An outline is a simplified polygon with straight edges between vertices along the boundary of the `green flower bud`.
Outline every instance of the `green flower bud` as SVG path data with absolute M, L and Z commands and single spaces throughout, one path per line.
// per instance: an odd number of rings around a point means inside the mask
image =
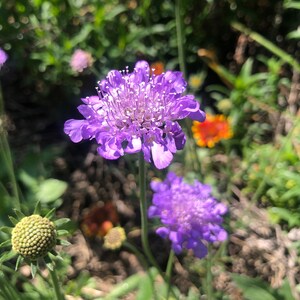
M 42 217 L 38 215 L 30 215 L 32 216 L 25 217 L 19 222 L 15 226 L 12 231 L 12 246 L 13 250 L 21 255 L 25 258 L 32 260 L 36 260 L 41 257 L 43 257 L 56 245 L 57 233 L 54 224 L 48 219 Z

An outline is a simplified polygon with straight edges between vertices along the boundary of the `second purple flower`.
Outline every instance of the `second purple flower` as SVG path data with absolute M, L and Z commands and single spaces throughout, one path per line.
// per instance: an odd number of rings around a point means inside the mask
M 145 160 L 153 163 L 159 169 L 165 168 L 172 162 L 174 152 L 183 148 L 186 140 L 185 135 L 177 121 L 188 117 L 194 120 L 204 121 L 205 113 L 200 110 L 200 106 L 193 95 L 182 95 L 186 88 L 186 84 L 181 72 L 169 71 L 157 76 L 150 76 L 149 64 L 145 61 L 138 61 L 132 73 L 127 70 L 122 72 L 115 70 L 110 71 L 105 79 L 98 83 L 98 96 L 92 96 L 82 99 L 84 104 L 78 107 L 79 112 L 84 116 L 83 120 L 70 120 L 66 121 L 64 130 L 70 137 L 73 142 L 79 142 L 84 139 L 95 139 L 99 145 L 98 153 L 106 159 L 117 159 L 127 153 L 135 153 L 143 151 Z

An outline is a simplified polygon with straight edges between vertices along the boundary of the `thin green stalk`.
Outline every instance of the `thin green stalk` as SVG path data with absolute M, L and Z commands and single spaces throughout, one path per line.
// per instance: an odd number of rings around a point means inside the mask
M 171 289 L 171 283 L 172 271 L 174 259 L 175 254 L 173 250 L 170 251 L 170 252 L 168 261 L 166 271 L 166 277 L 168 286 L 166 298 L 168 300 L 169 298 L 170 293 Z
M 53 284 L 54 292 L 55 290 L 55 295 L 57 300 L 63 300 L 65 299 L 62 293 L 61 294 L 61 290 L 60 288 L 58 279 L 55 268 L 53 270 L 49 270 Z
M 135 246 L 130 243 L 126 241 L 123 244 L 123 246 L 127 248 L 134 253 L 141 263 L 145 269 L 149 268 L 149 267 L 148 263 L 144 257 L 144 256 Z M 157 297 L 154 284 L 155 280 L 155 276 L 154 278 L 153 275 L 149 270 L 147 273 L 147 276 L 148 274 L 150 280 L 152 284 L 153 294 L 154 294 L 154 298 L 157 299 Z
M 157 269 L 160 275 L 164 280 L 168 284 L 168 280 L 155 259 L 150 249 L 150 247 L 148 237 L 148 222 L 147 213 L 146 190 L 146 173 L 145 162 L 143 154 L 143 152 L 139 152 L 139 175 L 140 195 L 139 199 L 140 201 L 141 223 L 141 236 L 143 249 L 145 254 L 147 258 L 151 264 L 153 266 Z M 170 291 L 173 295 L 174 293 L 172 289 L 171 288 Z
M 287 63 L 293 68 L 299 72 L 300 72 L 300 65 L 297 60 L 296 60 L 290 55 L 288 53 L 281 49 L 270 41 L 265 38 L 259 34 L 253 31 L 252 31 L 243 25 L 237 22 L 233 22 L 231 25 L 233 28 L 247 35 L 252 39 L 267 49 L 271 52 L 279 57 L 283 61 Z
M 146 192 L 146 176 L 145 163 L 143 155 L 143 152 L 139 152 L 139 174 L 140 196 L 140 201 L 141 223 L 141 236 L 143 248 L 144 252 L 148 259 L 150 263 L 154 266 L 159 270 L 160 270 L 160 268 L 153 255 L 151 252 L 149 244 L 148 235 L 148 222 L 147 213 Z
M 211 251 L 211 247 L 209 244 L 208 249 L 208 254 L 206 259 L 207 263 L 206 281 L 206 288 L 207 296 L 207 300 L 214 300 L 213 295 L 213 287 L 212 280 L 213 282 L 212 269 L 212 258 Z
M 180 69 L 184 76 L 185 79 L 186 77 L 186 67 L 185 62 L 184 43 L 184 38 L 182 22 L 181 13 L 181 0 L 176 0 L 175 5 L 175 11 L 176 31 L 177 37 L 178 53 L 178 57 Z
M 14 169 L 12 156 L 10 147 L 8 141 L 7 137 L 7 133 L 4 127 L 4 112 L 5 108 L 4 107 L 4 103 L 1 85 L 0 83 L 0 138 L 0 143 L 1 151 L 4 161 L 5 162 L 12 186 L 12 188 L 14 203 L 15 208 L 19 210 L 20 208 L 20 199 L 18 189 L 17 182 Z
M 185 55 L 184 47 L 185 41 L 183 26 L 181 13 L 182 9 L 182 4 L 181 0 L 176 0 L 175 5 L 175 14 L 176 30 L 177 40 L 178 54 L 178 58 L 180 70 L 183 74 L 184 78 L 186 78 L 187 74 L 186 70 Z M 201 165 L 198 158 L 195 144 L 187 143 L 188 151 L 188 156 L 187 158 L 188 164 L 192 166 L 192 169 L 198 173 L 201 178 Z M 192 140 L 193 138 L 191 131 L 192 122 L 186 117 L 185 122 L 188 137 Z
M 123 244 L 123 246 L 127 248 L 129 250 L 134 253 L 139 260 L 140 262 L 143 266 L 145 268 L 149 267 L 148 263 L 144 257 L 144 256 L 135 246 L 130 243 L 126 241 Z
M 95 75 L 98 80 L 101 78 L 101 75 L 99 71 L 93 66 L 91 66 L 90 69 L 91 72 Z

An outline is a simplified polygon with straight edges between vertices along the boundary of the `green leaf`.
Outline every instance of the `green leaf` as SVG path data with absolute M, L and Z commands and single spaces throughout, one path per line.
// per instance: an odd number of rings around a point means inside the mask
M 59 239 L 58 241 L 58 245 L 67 246 L 71 245 L 71 243 L 69 241 L 65 240 L 63 240 Z
M 41 214 L 41 205 L 40 201 L 37 201 L 35 206 L 34 213 L 35 214 L 41 215 L 39 214 Z
M 300 39 L 300 29 L 296 29 L 298 30 L 295 30 L 291 32 L 288 33 L 287 36 L 288 39 Z
M 2 254 L 0 258 L 0 263 L 2 263 L 11 259 L 17 255 L 17 253 L 12 250 L 8 251 L 7 251 Z
M 292 294 L 291 287 L 288 280 L 286 279 L 283 284 L 278 290 L 278 294 L 280 295 L 280 299 L 289 300 L 294 298 L 294 296 Z
M 136 298 L 138 300 L 151 299 L 155 299 L 154 294 L 153 296 L 154 290 L 153 291 L 154 285 L 154 279 L 153 281 L 150 273 L 147 275 L 146 275 L 140 279 L 139 288 Z
M 58 219 L 54 221 L 55 226 L 58 227 L 59 227 L 71 221 L 69 218 L 60 218 L 62 219 Z
M 300 9 L 300 5 L 299 1 L 286 1 L 283 6 L 284 6 L 285 9 L 290 9 L 288 8 L 296 9 Z
M 56 208 L 54 208 L 50 210 L 45 216 L 45 218 L 51 219 L 53 216 L 56 210 Z
M 17 271 L 19 267 L 22 263 L 24 260 L 24 259 L 20 254 L 17 259 L 17 261 L 15 267 L 15 271 Z
M 264 282 L 261 279 L 257 278 L 252 278 L 242 275 L 235 274 L 231 274 L 232 279 L 233 279 L 236 284 L 242 291 L 245 298 L 245 300 L 279 300 L 275 298 L 272 293 L 272 289 Z
M 21 180 L 24 185 L 34 192 L 38 187 L 38 183 L 37 179 L 30 175 L 24 170 L 21 170 L 18 175 L 19 179 Z
M 35 276 L 38 268 L 37 263 L 38 262 L 32 262 L 31 265 L 31 272 L 33 279 Z
M 19 221 L 15 218 L 11 216 L 8 216 L 8 217 L 13 225 L 16 225 Z
M 66 182 L 55 179 L 47 179 L 41 183 L 36 194 L 37 198 L 43 203 L 47 203 L 52 202 L 58 199 L 63 195 L 67 188 L 67 184 Z
M 58 237 L 69 235 L 69 231 L 67 230 L 58 230 L 57 233 Z
M 7 234 L 11 234 L 12 230 L 12 228 L 7 226 L 2 226 L 1 228 L 0 226 L 0 231 Z
M 110 21 L 114 19 L 115 17 L 121 13 L 126 11 L 127 10 L 125 6 L 123 5 L 116 5 L 118 6 L 113 6 L 113 9 L 111 11 L 104 15 L 104 20 L 106 21 Z
M 19 220 L 24 219 L 22 218 L 26 217 L 22 212 L 16 209 L 13 209 L 15 214 L 16 214 L 16 215 L 18 219 Z
M 11 246 L 11 240 L 9 239 L 1 243 L 0 244 L 0 248 L 4 247 Z
M 72 47 L 75 47 L 80 43 L 86 40 L 90 33 L 93 29 L 93 26 L 90 24 L 86 24 L 76 36 L 70 41 L 72 45 Z

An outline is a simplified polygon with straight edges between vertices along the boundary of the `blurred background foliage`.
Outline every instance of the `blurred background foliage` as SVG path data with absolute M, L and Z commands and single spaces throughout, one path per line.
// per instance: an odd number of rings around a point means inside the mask
M 181 2 L 180 16 L 182 21 L 183 39 L 183 52 L 190 92 L 194 93 L 205 110 L 213 114 L 224 114 L 232 125 L 233 137 L 219 143 L 213 148 L 200 148 L 195 145 L 188 124 L 183 124 L 190 137 L 184 152 L 175 158 L 186 178 L 198 178 L 214 186 L 215 194 L 232 205 L 244 198 L 261 209 L 266 209 L 269 223 L 279 225 L 287 234 L 300 226 L 300 129 L 299 116 L 300 2 L 295 0 L 190 0 Z M 63 202 L 63 195 L 68 185 L 68 178 L 54 179 L 53 162 L 56 158 L 71 155 L 65 151 L 69 144 L 63 133 L 63 124 L 70 116 L 74 117 L 76 107 L 80 102 L 80 97 L 96 94 L 95 88 L 97 81 L 105 76 L 110 69 L 131 68 L 137 59 L 147 59 L 150 63 L 162 62 L 164 69 L 179 69 L 178 42 L 178 27 L 175 16 L 175 6 L 179 1 L 163 0 L 125 0 L 121 1 L 111 0 L 9 0 L 0 2 L 0 46 L 9 54 L 9 59 L 0 72 L 6 112 L 5 125 L 13 152 L 8 155 L 2 152 L 0 166 L 6 166 L 7 159 L 12 156 L 21 199 L 25 201 L 28 212 L 32 211 L 36 200 L 41 201 L 44 207 L 59 207 Z M 281 287 L 272 285 L 272 279 L 263 281 L 258 273 L 257 278 L 233 276 L 233 280 L 243 290 L 245 299 L 252 299 L 253 292 L 258 294 L 255 299 L 290 299 L 290 287 L 283 275 Z M 7 168 L 0 168 L 1 183 L 0 220 L 4 225 L 14 200 L 11 171 L 13 166 L 10 162 Z M 71 57 L 77 48 L 91 53 L 94 65 L 80 73 L 75 73 L 70 66 Z M 195 266 L 191 263 L 188 268 L 196 285 L 207 269 L 202 261 Z M 235 264 L 223 258 L 228 254 L 224 250 L 212 259 L 216 265 L 222 269 Z M 243 223 L 240 219 L 233 223 L 228 221 L 228 229 L 233 235 L 251 224 L 249 220 Z M 299 277 L 291 287 L 295 298 L 296 283 L 300 283 Z M 90 281 L 89 277 L 82 276 L 83 285 Z M 70 281 L 67 289 L 74 290 L 74 283 Z M 220 292 L 217 299 L 229 299 Z M 86 146 L 79 146 L 79 151 L 87 152 Z M 132 158 L 127 157 L 128 166 L 133 164 Z M 295 241 L 294 248 L 299 252 L 299 245 Z M 39 297 L 39 292 L 34 291 L 35 297 Z M 234 239 L 228 245 L 234 247 Z

